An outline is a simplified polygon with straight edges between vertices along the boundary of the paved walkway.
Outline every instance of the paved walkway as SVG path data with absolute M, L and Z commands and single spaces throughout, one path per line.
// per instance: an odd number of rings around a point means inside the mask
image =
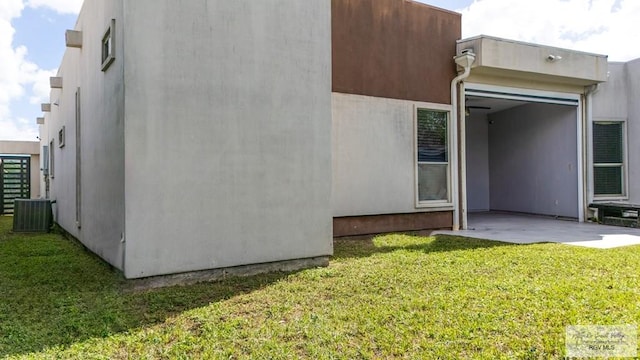
M 575 221 L 563 220 L 557 220 L 549 217 L 515 214 L 487 212 L 470 214 L 468 220 L 468 230 L 454 231 L 436 231 L 432 234 L 448 234 L 483 239 L 522 244 L 546 242 L 552 242 L 603 249 L 640 244 L 640 229 L 603 225 L 592 223 L 579 223 Z

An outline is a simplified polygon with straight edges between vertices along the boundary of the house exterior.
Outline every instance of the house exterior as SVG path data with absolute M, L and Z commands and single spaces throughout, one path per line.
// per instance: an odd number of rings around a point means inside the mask
M 463 82 L 460 112 L 467 112 L 462 130 L 460 143 L 465 145 L 460 162 L 465 184 L 461 185 L 463 199 L 460 210 L 461 218 L 460 225 L 464 228 L 466 214 L 470 211 L 496 210 L 554 216 L 584 221 L 588 216 L 587 211 L 593 191 L 588 185 L 590 168 L 588 164 L 591 142 L 588 135 L 593 116 L 593 93 L 597 85 L 607 80 L 607 60 L 606 56 L 485 36 L 460 40 L 457 45 L 459 55 L 466 50 L 476 54 L 469 76 Z
M 621 76 L 610 89 L 607 84 L 607 57 L 483 36 L 460 40 L 460 14 L 405 0 L 248 1 L 103 0 L 84 3 L 75 28 L 66 32 L 67 49 L 56 77 L 51 78 L 51 104 L 43 104 L 42 145 L 49 153 L 43 162 L 42 187 L 48 186 L 47 197 L 57 200 L 53 215 L 60 226 L 130 278 L 136 278 L 256 264 L 296 262 L 295 268 L 325 264 L 332 251 L 332 237 L 403 231 L 465 227 L 469 211 L 501 210 L 567 217 L 582 221 L 589 217 L 588 203 L 599 198 L 594 189 L 591 133 L 598 118 L 625 119 L 625 131 L 633 131 L 630 118 L 639 112 L 627 105 L 625 114 L 599 107 L 618 91 L 638 92 L 637 83 L 623 80 L 625 71 L 636 71 L 638 66 L 612 65 Z M 633 200 L 634 189 L 626 179 L 623 200 Z M 627 161 L 621 169 L 627 177 L 637 170 Z
M 449 164 L 419 165 L 416 153 L 416 117 L 418 110 L 446 118 L 451 111 L 450 83 L 456 75 L 456 66 L 452 59 L 456 54 L 455 42 L 461 36 L 461 18 L 460 14 L 409 1 L 385 1 L 351 0 L 332 2 L 332 55 L 333 83 L 332 88 L 333 198 L 334 236 L 341 236 L 451 227 L 453 200 L 446 173 L 451 170 Z M 435 193 L 442 190 L 438 199 L 431 202 L 422 202 L 419 192 L 421 186 Z M 430 166 L 437 171 L 440 178 L 431 182 L 423 168 Z M 445 160 L 445 152 L 441 152 L 438 160 Z M 443 126 L 442 134 L 448 137 Z
M 13 199 L 20 198 L 35 199 L 41 197 L 40 188 L 40 158 L 39 143 L 34 141 L 0 141 L 0 214 L 8 214 L 13 213 Z
M 49 146 L 55 166 L 48 177 L 56 222 L 90 249 L 131 278 L 299 259 L 306 260 L 306 266 L 325 263 L 332 253 L 331 180 L 331 2 L 283 0 L 276 3 L 248 1 L 102 0 L 85 2 L 74 30 L 65 34 L 68 47 L 51 90 L 51 106 L 41 130 L 42 143 Z
M 464 182 L 461 203 L 461 227 L 465 227 L 466 212 L 494 210 L 539 214 L 585 221 L 594 218 L 593 204 L 610 202 L 640 204 L 640 187 L 635 179 L 640 175 L 640 160 L 637 156 L 640 115 L 640 104 L 634 100 L 640 88 L 640 60 L 623 63 L 608 63 L 606 56 L 483 36 L 458 41 L 458 54 L 470 48 L 476 55 L 470 74 L 463 82 L 460 112 L 467 111 L 461 142 L 466 159 L 461 159 Z

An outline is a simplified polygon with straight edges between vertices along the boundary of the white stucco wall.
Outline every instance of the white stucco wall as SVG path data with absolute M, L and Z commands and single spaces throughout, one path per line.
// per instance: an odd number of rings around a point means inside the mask
M 627 90 L 626 67 L 624 63 L 609 63 L 609 75 L 607 81 L 599 85 L 597 92 L 593 95 L 593 107 L 592 105 L 593 117 L 595 120 L 612 119 L 626 119 L 628 115 L 628 105 L 629 95 Z
M 511 211 L 578 218 L 577 133 L 577 107 L 546 104 L 527 104 L 490 115 L 489 136 L 490 204 L 492 210 Z
M 328 255 L 332 253 L 331 192 L 331 52 L 330 1 L 279 0 L 266 2 L 243 0 L 137 0 L 125 2 L 125 39 L 126 119 L 125 123 L 126 213 L 126 252 L 125 275 L 129 278 L 255 263 Z
M 74 118 L 75 100 L 75 89 L 78 83 L 78 76 L 79 58 L 67 52 L 60 66 L 57 76 L 67 75 L 64 89 L 52 89 L 50 93 L 51 110 L 46 118 L 47 132 L 44 138 L 44 145 L 49 145 L 49 163 L 51 158 L 51 152 L 53 152 L 53 173 L 50 166 L 50 175 L 49 179 L 50 187 L 49 198 L 56 201 L 52 206 L 55 221 L 75 237 L 80 238 L 78 229 L 75 224 L 75 141 L 67 141 L 75 138 L 75 122 Z M 59 133 L 63 126 L 65 130 L 65 146 L 60 148 Z M 53 146 L 50 145 L 53 140 Z
M 123 51 L 122 41 L 115 41 L 116 60 L 106 72 L 101 71 L 101 41 L 111 19 L 116 19 L 115 39 L 122 39 L 122 1 L 89 1 L 84 4 L 74 29 L 83 32 L 83 49 L 67 48 L 57 75 L 63 78 L 63 88 L 51 90 L 51 103 L 57 102 L 45 116 L 45 125 L 41 127 L 42 146 L 54 139 L 54 173 L 50 183 L 50 198 L 57 201 L 53 208 L 56 222 L 88 247 L 116 267 L 122 269 L 124 248 L 120 241 L 124 232 L 124 174 L 123 107 L 124 103 L 123 86 L 123 59 L 117 56 Z M 76 221 L 76 122 L 75 94 L 79 87 L 81 95 L 81 189 L 81 228 Z M 58 131 L 65 126 L 65 147 L 59 148 Z
M 411 101 L 347 94 L 333 93 L 332 113 L 333 129 L 333 217 L 387 214 L 420 212 L 428 209 L 416 209 L 415 181 L 414 128 L 414 109 L 417 104 L 428 108 L 428 105 Z
M 487 116 L 483 114 L 476 114 L 472 113 L 466 119 L 466 156 L 467 204 L 469 212 L 490 210 L 489 154 L 489 129 Z
M 636 181 L 640 178 L 640 131 L 640 85 L 640 59 L 625 63 L 609 63 L 609 80 L 601 85 L 593 97 L 593 120 L 597 121 L 616 120 L 626 120 L 627 128 L 627 146 L 628 162 L 627 166 L 628 176 L 628 201 L 632 203 L 640 203 L 640 182 Z

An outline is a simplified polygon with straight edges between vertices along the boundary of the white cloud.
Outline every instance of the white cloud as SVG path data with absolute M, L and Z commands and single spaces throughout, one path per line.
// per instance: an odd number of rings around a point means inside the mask
M 14 18 L 19 16 L 24 6 L 21 0 L 3 0 L 0 4 L 0 21 L 8 21 Z
M 538 0 L 534 1 L 524 0 L 475 0 L 469 7 L 459 10 L 462 14 L 462 23 L 463 37 L 469 37 L 481 34 L 590 52 L 609 55 L 611 61 L 626 61 L 640 57 L 640 50 L 635 45 L 637 30 L 636 22 L 640 19 L 640 0 Z
M 13 38 L 15 31 L 11 23 L 13 19 L 18 18 L 24 8 L 23 0 L 0 0 L 0 59 L 2 59 L 0 69 L 0 139 L 22 140 L 34 140 L 37 133 L 37 126 L 35 126 L 35 119 L 30 120 L 22 118 L 16 118 L 16 114 L 11 113 L 11 104 L 27 95 L 31 104 L 45 103 L 49 96 L 49 77 L 55 74 L 56 70 L 47 70 L 41 69 L 34 63 L 27 60 L 28 50 L 23 46 L 14 47 Z
M 19 71 L 24 59 L 26 53 L 26 49 L 22 47 L 14 49 L 12 45 L 14 30 L 10 23 L 12 19 L 19 16 L 23 8 L 21 0 L 3 0 L 0 4 L 0 59 L 2 59 L 2 66 L 0 66 L 0 119 L 5 118 L 9 115 L 9 103 L 14 99 L 21 96 L 24 92 L 22 85 L 24 81 Z
M 49 8 L 61 14 L 78 14 L 82 6 L 83 0 L 27 0 L 27 6 L 34 8 L 44 7 Z
M 35 119 L 32 120 L 21 118 L 13 120 L 0 120 L 0 140 L 12 140 L 33 141 L 37 141 L 38 132 L 38 128 L 32 125 L 35 123 Z

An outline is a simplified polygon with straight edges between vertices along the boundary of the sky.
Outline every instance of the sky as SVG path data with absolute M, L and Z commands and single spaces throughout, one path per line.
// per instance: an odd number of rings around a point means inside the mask
M 640 48 L 637 44 L 638 30 L 634 23 L 640 19 L 640 0 L 415 0 L 462 13 L 462 38 L 481 34 L 608 55 L 610 61 L 628 61 L 640 57 Z M 38 130 L 35 117 L 42 116 L 39 104 L 49 102 L 49 77 L 55 75 L 65 50 L 64 33 L 66 29 L 73 29 L 83 0 L 0 0 L 0 140 L 37 140 Z

